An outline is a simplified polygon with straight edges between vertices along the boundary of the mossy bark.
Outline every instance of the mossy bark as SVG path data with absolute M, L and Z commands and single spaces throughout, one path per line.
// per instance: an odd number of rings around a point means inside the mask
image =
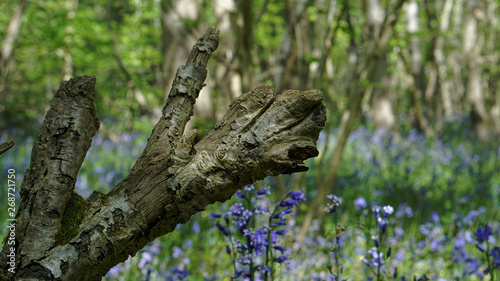
M 206 78 L 208 60 L 218 45 L 218 31 L 211 27 L 195 45 L 185 65 L 179 68 L 161 117 L 149 138 L 145 149 L 128 176 L 107 194 L 95 192 L 84 202 L 73 194 L 77 174 L 92 138 L 99 125 L 93 104 L 95 79 L 87 76 L 75 78 L 63 83 L 52 103 L 39 138 L 33 149 L 31 164 L 21 188 L 22 202 L 17 216 L 18 222 L 16 241 L 16 274 L 8 274 L 4 254 L 0 258 L 0 271 L 8 280 L 100 280 L 110 268 L 132 255 L 158 236 L 171 232 L 177 224 L 187 222 L 191 216 L 215 201 L 225 201 L 246 184 L 261 180 L 267 176 L 305 171 L 304 160 L 317 155 L 316 142 L 325 121 L 325 108 L 322 103 L 323 95 L 318 91 L 302 91 L 289 90 L 277 96 L 271 86 L 260 86 L 233 101 L 228 112 L 206 137 L 195 144 L 196 130 L 184 133 L 184 129 L 192 114 L 193 106 Z

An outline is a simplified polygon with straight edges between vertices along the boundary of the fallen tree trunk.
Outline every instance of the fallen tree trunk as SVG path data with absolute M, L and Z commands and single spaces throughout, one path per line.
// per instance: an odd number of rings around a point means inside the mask
M 77 175 L 92 139 L 99 126 L 93 103 L 95 78 L 86 76 L 75 78 L 63 83 L 54 98 L 45 119 L 41 133 L 33 147 L 31 162 L 20 190 L 22 199 L 15 223 L 15 247 L 5 244 L 0 257 L 0 270 L 5 280 L 101 280 L 111 267 L 125 260 L 157 237 L 173 231 L 177 224 L 187 222 L 192 215 L 203 210 L 208 204 L 229 199 L 240 187 L 263 179 L 267 176 L 308 170 L 303 164 L 304 159 L 317 156 L 316 142 L 325 121 L 325 108 L 322 102 L 323 96 L 320 91 L 302 91 L 289 90 L 277 96 L 271 86 L 260 86 L 234 100 L 228 112 L 206 137 L 194 144 L 196 130 L 184 133 L 184 129 L 193 112 L 193 107 L 206 77 L 208 60 L 218 45 L 218 31 L 211 27 L 195 45 L 185 65 L 179 68 L 161 118 L 154 128 L 145 149 L 127 177 L 107 194 L 95 192 L 86 200 L 74 192 Z M 11 251 L 15 254 L 14 263 L 6 257 Z

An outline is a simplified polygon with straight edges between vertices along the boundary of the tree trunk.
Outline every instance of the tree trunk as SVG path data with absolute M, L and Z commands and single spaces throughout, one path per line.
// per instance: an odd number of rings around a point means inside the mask
M 484 45 L 484 35 L 478 32 L 478 21 L 476 17 L 477 13 L 482 13 L 479 6 L 479 2 L 475 0 L 471 0 L 466 2 L 466 15 L 464 25 L 464 33 L 463 37 L 464 41 L 464 51 L 466 66 L 467 64 L 468 78 L 466 88 L 466 94 L 471 106 L 470 115 L 476 131 L 477 136 L 481 139 L 486 139 L 489 134 L 489 130 L 488 126 L 489 118 L 485 105 L 484 98 L 482 80 L 482 63 L 483 59 L 481 55 L 482 46 Z
M 443 107 L 445 117 L 450 118 L 453 114 L 453 109 L 451 97 L 451 89 L 450 80 L 447 74 L 447 68 L 445 59 L 444 48 L 444 37 L 449 27 L 449 21 L 451 13 L 454 0 L 445 0 L 443 8 L 443 12 L 439 26 L 440 35 L 436 39 L 436 43 L 434 53 L 434 61 L 437 72 L 439 77 L 438 82 L 440 86 L 441 96 L 441 103 Z M 437 111 L 436 114 L 440 114 Z
M 239 0 L 241 1 L 236 1 L 238 8 L 240 20 L 241 24 L 239 26 L 237 35 L 238 41 L 238 47 L 236 50 L 236 55 L 238 58 L 239 65 L 238 69 L 241 79 L 241 88 L 244 91 L 253 88 L 253 71 L 252 60 L 253 30 L 253 25 L 252 0 Z
M 431 136 L 431 131 L 428 126 L 428 122 L 424 112 L 424 108 L 422 104 L 423 95 L 426 89 L 425 82 L 424 71 L 422 62 L 423 60 L 422 56 L 420 38 L 415 34 L 419 31 L 418 16 L 418 3 L 416 0 L 412 0 L 407 7 L 407 15 L 408 19 L 407 26 L 407 32 L 411 35 L 410 46 L 410 59 L 408 59 L 405 51 L 401 49 L 401 53 L 408 75 L 408 88 L 412 110 L 412 126 L 414 127 L 420 132 L 428 136 Z
M 192 114 L 194 104 L 206 77 L 208 60 L 218 45 L 218 30 L 211 28 L 194 46 L 185 65 L 179 68 L 161 118 L 154 128 L 145 149 L 128 176 L 107 194 L 95 192 L 86 200 L 75 194 L 74 187 L 78 172 L 99 124 L 93 103 L 95 78 L 86 76 L 64 82 L 52 101 L 39 137 L 33 147 L 30 167 L 21 186 L 21 201 L 15 224 L 15 247 L 5 244 L 2 253 L 15 253 L 14 263 L 8 264 L 7 255 L 0 256 L 0 277 L 9 280 L 100 280 L 111 267 L 135 254 L 150 241 L 174 230 L 177 224 L 187 222 L 192 215 L 203 210 L 208 204 L 229 199 L 239 188 L 272 175 L 305 171 L 304 160 L 318 155 L 316 142 L 325 121 L 325 108 L 322 104 L 323 96 L 320 91 L 301 91 L 290 90 L 276 96 L 271 86 L 260 86 L 233 101 L 228 112 L 206 137 L 195 144 L 196 129 L 183 134 L 185 126 Z
M 326 196 L 333 191 L 334 183 L 337 171 L 340 166 L 344 148 L 348 137 L 361 111 L 362 101 L 365 95 L 367 87 L 367 82 L 373 81 L 376 74 L 377 65 L 385 52 L 393 33 L 400 11 L 405 0 L 394 0 L 389 3 L 383 19 L 383 24 L 376 30 L 374 30 L 375 38 L 366 42 L 365 51 L 362 57 L 359 59 L 351 79 L 348 90 L 349 101 L 347 107 L 342 114 L 340 127 L 338 132 L 337 143 L 329 163 L 329 168 L 321 182 L 318 183 L 318 192 L 304 219 L 302 227 L 299 234 L 298 240 L 301 241 L 305 236 L 314 218 L 321 222 L 324 216 L 323 208 L 326 206 Z
M 7 95 L 5 89 L 5 83 L 7 75 L 7 64 L 13 52 L 14 48 L 14 44 L 20 32 L 21 27 L 22 23 L 22 17 L 28 1 L 26 0 L 20 0 L 20 1 L 10 21 L 7 29 L 5 33 L 5 38 L 3 39 L 3 43 L 1 47 L 0 58 L 0 115 L 4 109 L 3 105 L 7 99 Z
M 393 110 L 390 88 L 391 80 L 387 73 L 388 69 L 387 60 L 387 55 L 383 54 L 376 67 L 375 76 L 373 81 L 374 85 L 372 92 L 371 110 L 374 124 L 378 131 L 385 134 L 393 129 L 395 122 L 395 116 Z

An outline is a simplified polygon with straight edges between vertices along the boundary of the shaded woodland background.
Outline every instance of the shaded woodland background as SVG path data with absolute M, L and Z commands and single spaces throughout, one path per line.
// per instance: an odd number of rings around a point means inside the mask
M 195 106 L 195 114 L 190 123 L 203 136 L 226 111 L 231 99 L 262 84 L 272 84 L 278 93 L 285 89 L 321 89 L 324 93 L 329 116 L 320 142 L 322 154 L 311 164 L 311 171 L 291 177 L 278 177 L 268 181 L 281 199 L 289 190 L 304 188 L 312 201 L 300 213 L 301 230 L 297 232 L 298 240 L 306 239 L 310 226 L 323 220 L 327 194 L 334 192 L 352 200 L 365 192 L 381 192 L 383 198 L 393 201 L 395 207 L 400 203 L 409 204 L 421 221 L 439 208 L 451 218 L 456 203 L 467 195 L 467 210 L 489 205 L 486 219 L 496 217 L 500 182 L 498 174 L 500 151 L 498 138 L 500 134 L 500 2 L 493 0 L 372 0 L 358 1 L 336 0 L 191 0 L 179 1 L 154 0 L 98 1 L 74 0 L 18 1 L 6 0 L 0 3 L 0 140 L 14 139 L 19 143 L 36 136 L 50 101 L 62 81 L 80 75 L 96 75 L 96 106 L 101 122 L 100 134 L 92 144 L 109 148 L 127 162 L 133 162 L 141 144 L 158 119 L 177 67 L 183 63 L 194 43 L 210 25 L 220 29 L 220 45 L 210 61 L 207 82 Z M 79 179 L 83 195 L 89 188 L 106 190 L 131 166 L 112 164 L 105 176 L 93 176 L 91 171 L 103 170 L 104 156 L 94 154 L 97 167 L 85 166 Z M 16 146 L 18 155 L 26 155 L 29 151 Z M 366 183 L 372 187 L 360 187 L 358 193 L 351 191 Z M 379 144 L 374 157 L 371 149 Z M 28 161 L 20 156 L 16 162 Z
M 394 12 L 389 1 L 272 1 L 268 0 L 160 1 L 78 1 L 74 0 L 33 2 L 8 0 L 1 3 L 0 17 L 2 52 L 0 68 L 0 129 L 22 128 L 33 135 L 55 91 L 62 81 L 78 75 L 88 74 L 97 76 L 98 110 L 102 119 L 120 120 L 127 129 L 140 129 L 141 118 L 155 120 L 176 70 L 195 41 L 208 26 L 217 26 L 221 32 L 221 47 L 212 63 L 207 86 L 198 103 L 195 124 L 208 128 L 226 110 L 226 106 L 232 98 L 261 84 L 273 84 L 278 92 L 290 88 L 300 89 L 319 88 L 327 94 L 327 104 L 331 113 L 330 126 L 338 127 L 340 115 L 349 101 L 349 90 L 356 67 L 366 59 L 367 46 L 378 39 L 387 12 Z M 468 119 L 481 139 L 500 133 L 499 68 L 499 32 L 498 3 L 492 0 L 476 1 L 451 0 L 435 1 L 408 0 L 398 12 L 398 19 L 388 46 L 382 53 L 374 78 L 363 82 L 366 86 L 359 123 L 391 131 L 400 127 L 414 128 L 429 136 L 438 135 L 451 123 L 460 119 Z

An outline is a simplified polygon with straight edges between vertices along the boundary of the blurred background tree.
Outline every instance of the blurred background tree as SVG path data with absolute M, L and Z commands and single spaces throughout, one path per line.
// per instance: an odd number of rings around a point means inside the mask
M 392 1 L 370 0 L 355 2 L 329 0 L 317 1 L 227 0 L 151 1 L 137 0 L 123 1 L 109 0 L 103 1 L 53 0 L 38 2 L 6 0 L 0 4 L 0 34 L 2 49 L 0 61 L 0 129 L 21 128 L 28 136 L 34 134 L 54 92 L 62 80 L 85 74 L 95 75 L 98 79 L 98 108 L 101 119 L 124 120 L 126 128 L 132 129 L 139 116 L 152 122 L 156 119 L 175 70 L 201 31 L 212 25 L 220 28 L 224 49 L 217 52 L 217 60 L 213 62 L 207 86 L 197 107 L 195 122 L 208 127 L 221 115 L 230 100 L 260 84 L 273 84 L 278 91 L 289 88 L 319 88 L 328 94 L 328 105 L 332 115 L 330 126 L 339 127 L 339 120 L 349 101 L 351 88 L 363 92 L 360 124 L 389 131 L 402 127 L 416 129 L 429 136 L 440 134 L 450 122 L 465 118 L 473 125 L 479 138 L 487 140 L 500 132 L 500 112 L 498 84 L 499 29 L 498 4 L 493 0 Z M 391 17 L 395 17 L 394 30 L 381 37 Z M 373 75 L 359 74 L 367 69 L 367 64 L 377 61 Z M 388 44 L 373 57 L 367 55 L 380 47 L 386 39 Z

